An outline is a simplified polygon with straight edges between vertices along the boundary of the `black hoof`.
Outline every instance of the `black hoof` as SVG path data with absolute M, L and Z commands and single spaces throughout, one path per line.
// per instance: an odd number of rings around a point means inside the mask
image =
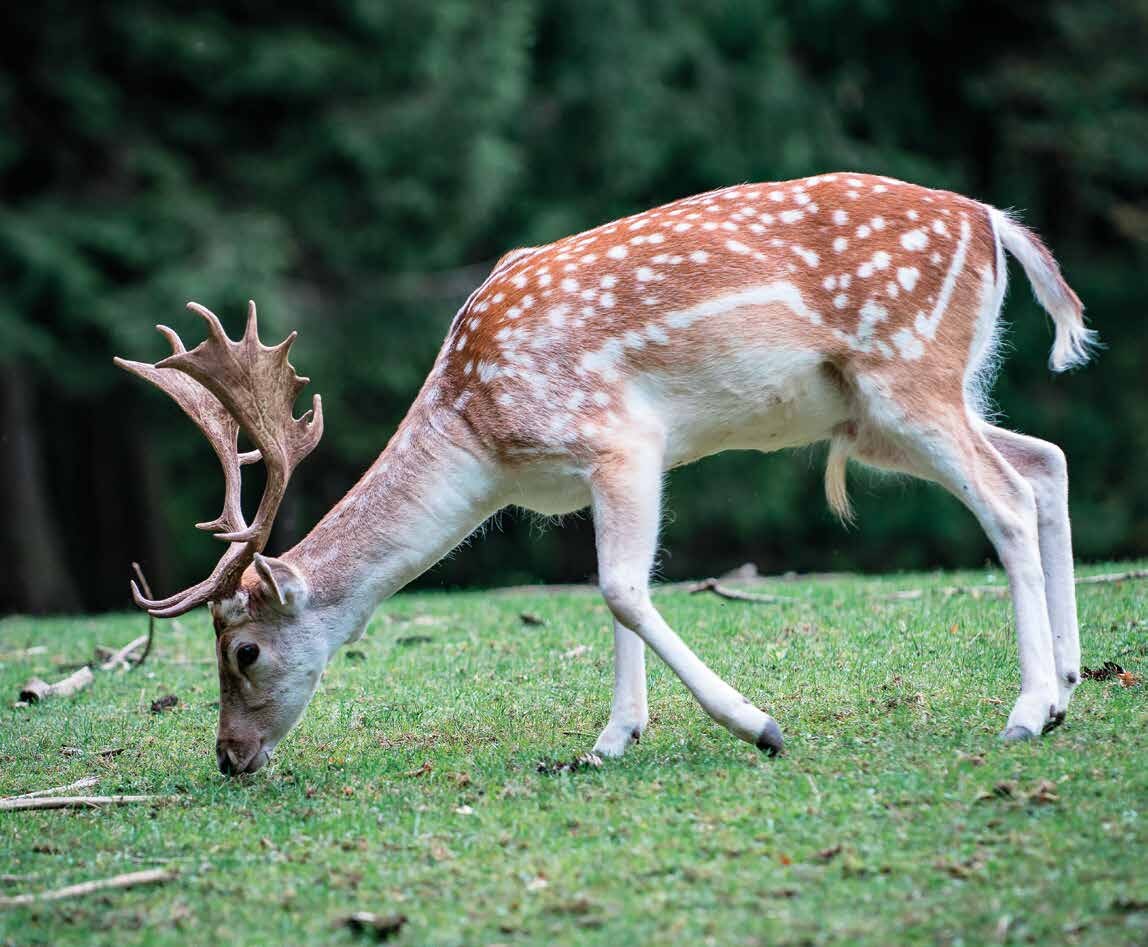
M 770 756 L 777 756 L 783 751 L 783 738 L 779 726 L 774 720 L 769 719 L 755 743 L 757 748 Z
M 1063 724 L 1066 718 L 1066 711 L 1061 711 L 1053 714 L 1049 720 L 1043 725 L 1042 733 L 1046 734 L 1055 729 Z
M 1024 726 L 1016 725 L 1006 729 L 1001 735 L 1001 739 L 1005 742 L 1018 742 L 1034 738 L 1037 735 Z

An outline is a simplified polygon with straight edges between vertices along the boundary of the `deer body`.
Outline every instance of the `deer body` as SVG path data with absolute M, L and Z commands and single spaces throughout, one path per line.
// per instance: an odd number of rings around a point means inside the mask
M 301 543 L 276 561 L 257 555 L 238 581 L 214 594 L 221 674 L 220 766 L 227 772 L 257 769 L 301 713 L 331 652 L 360 633 L 375 605 L 439 560 L 496 510 L 511 504 L 549 514 L 593 508 L 603 594 L 615 618 L 615 700 L 596 750 L 618 756 L 646 725 L 644 645 L 668 663 L 712 716 L 740 737 L 771 753 L 782 747 L 778 726 L 702 663 L 652 607 L 648 585 L 656 548 L 662 477 L 669 468 L 730 448 L 769 450 L 830 441 L 825 488 L 834 508 L 847 517 L 846 458 L 935 480 L 956 494 L 982 522 L 1011 579 L 1023 683 L 1005 733 L 1010 739 L 1031 736 L 1061 720 L 1080 672 L 1064 458 L 1055 446 L 993 427 L 980 416 L 1006 284 L 1005 249 L 1018 257 L 1057 329 L 1052 364 L 1058 370 L 1083 361 L 1090 341 L 1079 303 L 1040 240 L 999 211 L 958 195 L 862 174 L 830 174 L 784 183 L 735 186 L 673 203 L 540 247 L 511 251 L 463 305 L 411 410 L 377 462 Z M 241 668 L 236 652 L 246 641 L 279 673 Z

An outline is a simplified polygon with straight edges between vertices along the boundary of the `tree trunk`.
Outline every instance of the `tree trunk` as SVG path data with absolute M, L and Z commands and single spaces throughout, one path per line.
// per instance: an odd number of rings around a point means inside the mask
M 4 596 L 14 610 L 35 613 L 72 611 L 79 607 L 79 599 L 65 557 L 44 474 L 40 445 L 41 429 L 35 416 L 34 391 L 23 369 L 15 366 L 0 367 L 0 473 L 5 484 L 0 521 L 9 562 L 5 578 L 8 587 Z

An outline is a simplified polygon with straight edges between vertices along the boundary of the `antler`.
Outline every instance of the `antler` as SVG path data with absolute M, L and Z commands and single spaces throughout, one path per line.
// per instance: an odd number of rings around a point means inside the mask
M 296 335 L 293 331 L 279 346 L 267 347 L 259 341 L 255 303 L 250 301 L 246 329 L 238 343 L 228 338 L 215 314 L 193 301 L 187 305 L 207 322 L 208 338 L 189 352 L 175 332 L 166 326 L 156 326 L 172 346 L 173 354 L 153 365 L 116 358 L 114 363 L 148 381 L 168 394 L 201 430 L 211 444 L 223 469 L 225 488 L 223 512 L 214 520 L 196 524 L 231 545 L 209 577 L 197 585 L 162 600 L 146 599 L 132 581 L 133 601 L 156 617 L 174 617 L 210 600 L 218 600 L 234 593 L 244 570 L 266 545 L 289 479 L 296 465 L 314 449 L 323 434 L 321 397 L 314 394 L 312 408 L 297 420 L 293 415 L 294 400 L 309 380 L 296 374 L 287 357 Z M 267 472 L 265 489 L 252 525 L 246 524 L 241 507 L 241 466 L 263 459 Z M 241 427 L 258 449 L 245 453 L 238 453 L 237 438 Z

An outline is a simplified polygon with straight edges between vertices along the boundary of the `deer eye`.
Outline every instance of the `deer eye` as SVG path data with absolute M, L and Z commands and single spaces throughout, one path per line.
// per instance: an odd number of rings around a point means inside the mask
M 238 648 L 236 654 L 237 662 L 240 670 L 244 670 L 253 664 L 258 658 L 260 651 L 258 645 L 251 643 L 245 643 Z

